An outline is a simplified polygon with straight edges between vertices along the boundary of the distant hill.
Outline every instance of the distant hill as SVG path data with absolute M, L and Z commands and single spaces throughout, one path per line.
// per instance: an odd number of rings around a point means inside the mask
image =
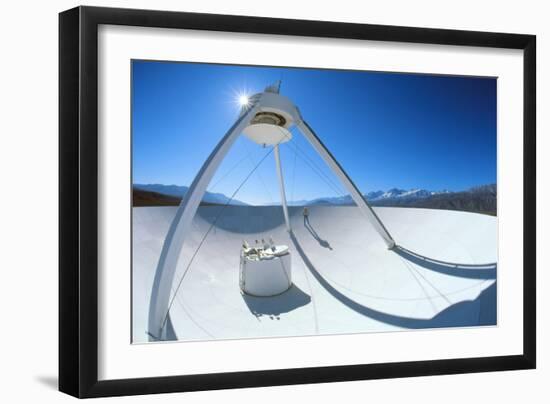
M 178 202 L 175 204 L 177 205 L 181 199 L 188 191 L 189 187 L 185 186 L 156 184 L 133 184 L 134 194 L 136 190 L 150 192 L 148 193 L 159 194 L 166 197 L 176 198 Z M 202 202 L 214 205 L 223 205 L 227 204 L 230 198 L 223 194 L 217 193 L 206 192 L 203 198 Z M 228 204 L 233 205 L 237 205 L 246 206 L 247 204 L 238 200 L 234 199 Z M 160 204 L 168 199 L 164 198 L 148 196 L 159 201 Z M 143 206 L 154 206 L 152 205 L 140 205 Z M 160 206 L 165 206 L 161 204 Z
M 161 194 L 161 193 L 146 191 L 134 188 L 133 187 L 133 192 L 132 205 L 136 207 L 153 206 L 178 206 L 181 200 L 182 199 L 177 197 Z
M 133 188 L 133 206 L 136 207 L 166 206 L 179 206 L 182 198 L 163 194 L 155 192 L 140 190 L 142 189 Z M 214 203 L 202 201 L 200 204 L 202 206 L 219 206 L 223 204 L 218 203 Z

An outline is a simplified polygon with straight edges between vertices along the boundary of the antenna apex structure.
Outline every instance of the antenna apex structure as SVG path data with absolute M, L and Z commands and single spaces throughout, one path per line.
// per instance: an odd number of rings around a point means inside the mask
M 264 92 L 266 92 L 278 94 L 280 93 L 281 80 L 279 80 L 274 83 L 268 86 L 264 89 Z
M 257 107 L 257 111 L 243 131 L 243 134 L 252 141 L 263 146 L 272 146 L 287 142 L 292 139 L 292 135 L 289 130 L 299 120 L 299 114 L 296 107 L 291 100 L 280 94 L 280 88 L 281 80 L 267 87 L 262 93 L 254 94 L 250 99 L 250 104 L 247 108 L 242 110 L 241 114 L 246 113 L 252 106 Z

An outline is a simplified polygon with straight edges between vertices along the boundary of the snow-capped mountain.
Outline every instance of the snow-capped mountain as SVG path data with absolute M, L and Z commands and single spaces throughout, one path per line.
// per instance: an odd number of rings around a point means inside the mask
M 386 191 L 376 191 L 370 192 L 364 195 L 369 202 L 374 206 L 389 206 L 420 207 L 436 209 L 444 209 L 461 210 L 496 215 L 496 184 L 490 184 L 488 185 L 477 186 L 466 190 L 457 192 L 452 192 L 447 190 L 433 191 L 422 189 L 414 189 L 406 190 L 395 188 L 390 189 Z M 305 200 L 290 202 L 289 205 L 296 206 L 337 205 L 352 205 L 354 204 L 350 195 L 339 197 L 327 197 L 306 201 Z
M 365 195 L 369 201 L 373 201 L 389 199 L 397 198 L 404 199 L 413 199 L 426 198 L 431 196 L 441 194 L 448 193 L 450 192 L 446 190 L 438 191 L 430 191 L 423 189 L 416 189 L 406 190 L 395 188 L 393 188 L 385 192 L 379 191 L 371 192 Z
M 450 192 L 445 190 L 439 191 L 430 191 L 423 189 L 416 189 L 406 190 L 395 188 L 393 188 L 386 191 L 379 190 L 370 192 L 364 195 L 369 202 L 387 201 L 396 200 L 415 200 L 430 197 L 434 195 L 449 193 Z M 289 205 L 293 206 L 314 205 L 349 205 L 354 204 L 350 195 L 344 195 L 346 196 L 334 197 L 323 197 L 310 200 L 289 201 Z

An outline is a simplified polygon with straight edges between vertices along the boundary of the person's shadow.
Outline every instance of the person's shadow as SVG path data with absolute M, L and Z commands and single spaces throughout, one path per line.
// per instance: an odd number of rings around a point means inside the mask
M 309 215 L 304 215 L 304 226 L 309 232 L 313 237 L 322 247 L 327 248 L 330 250 L 334 250 L 333 249 L 327 240 L 322 239 L 318 234 L 317 232 L 312 226 L 309 219 Z

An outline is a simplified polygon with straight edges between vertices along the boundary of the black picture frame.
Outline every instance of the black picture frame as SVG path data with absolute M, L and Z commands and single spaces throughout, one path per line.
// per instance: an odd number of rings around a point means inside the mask
M 59 345 L 59 390 L 77 397 L 96 397 L 314 383 L 524 369 L 536 368 L 536 78 L 536 36 L 527 35 L 389 26 L 176 12 L 86 7 L 78 7 L 59 14 Z M 523 355 L 488 357 L 290 369 L 98 381 L 98 157 L 98 28 L 99 24 L 187 29 L 334 38 L 517 49 L 523 50 L 524 71 L 523 84 L 523 133 L 524 149 L 523 172 L 524 185 L 523 284 Z

